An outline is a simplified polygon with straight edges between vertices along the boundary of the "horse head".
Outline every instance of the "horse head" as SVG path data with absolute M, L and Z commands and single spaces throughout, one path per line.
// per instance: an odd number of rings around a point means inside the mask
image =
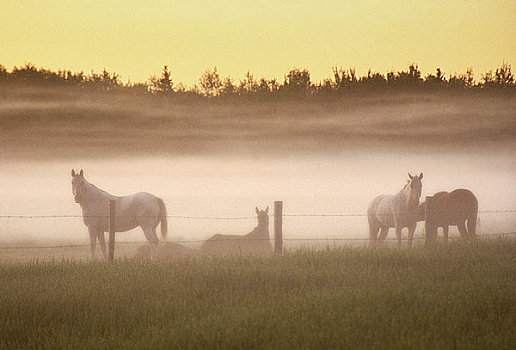
M 81 169 L 79 173 L 77 173 L 72 169 L 71 173 L 72 177 L 72 191 L 76 203 L 80 203 L 82 201 L 85 190 L 86 185 L 86 181 L 84 177 L 84 173 L 82 169 Z
M 268 216 L 269 207 L 267 206 L 268 207 L 264 210 L 259 210 L 257 206 L 255 210 L 256 211 L 258 223 L 258 227 L 269 227 L 269 214 Z
M 421 172 L 419 176 L 413 176 L 409 173 L 408 172 L 409 180 L 407 185 L 408 193 L 408 199 L 410 203 L 415 203 L 418 205 L 422 190 L 422 184 L 423 172 L 422 174 Z

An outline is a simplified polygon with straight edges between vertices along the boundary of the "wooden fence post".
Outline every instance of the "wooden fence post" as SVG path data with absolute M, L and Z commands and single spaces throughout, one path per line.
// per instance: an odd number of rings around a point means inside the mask
M 425 243 L 428 244 L 435 241 L 436 239 L 436 228 L 434 227 L 433 218 L 433 197 L 431 196 L 426 196 L 425 199 Z
M 275 239 L 274 252 L 278 254 L 282 254 L 282 243 L 283 245 L 282 236 L 282 216 L 283 202 L 281 201 L 275 201 L 274 204 L 274 235 Z
M 115 214 L 115 201 L 110 199 L 109 204 L 108 212 L 109 216 L 109 248 L 108 255 L 109 261 L 113 262 L 114 261 L 115 239 L 115 221 L 116 223 Z

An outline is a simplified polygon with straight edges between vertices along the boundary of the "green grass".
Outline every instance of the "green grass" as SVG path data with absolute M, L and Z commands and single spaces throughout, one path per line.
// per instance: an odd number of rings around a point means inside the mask
M 474 244 L 453 243 L 448 246 L 420 247 L 411 250 L 391 248 L 378 249 L 352 248 L 329 249 L 324 251 L 302 250 L 266 257 L 203 257 L 165 261 L 118 260 L 114 264 L 65 261 L 0 266 L 0 348 L 249 348 L 314 348 L 485 349 L 510 349 L 516 347 L 516 242 L 499 240 Z

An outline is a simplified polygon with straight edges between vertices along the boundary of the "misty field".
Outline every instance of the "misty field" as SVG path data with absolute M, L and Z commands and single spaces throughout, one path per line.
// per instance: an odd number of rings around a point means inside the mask
M 258 257 L 201 257 L 166 261 L 118 260 L 114 263 L 61 261 L 0 266 L 0 348 L 259 348 L 342 348 L 511 349 L 516 345 L 516 244 L 514 240 L 490 240 L 473 244 L 455 242 L 447 246 L 421 247 L 412 250 L 387 248 L 381 249 L 349 248 L 291 251 L 280 256 Z
M 276 200 L 285 200 L 285 214 L 362 214 L 372 196 L 401 189 L 408 171 L 425 172 L 424 195 L 465 186 L 477 193 L 482 211 L 514 210 L 514 147 L 516 143 L 516 100 L 510 95 L 483 93 L 400 93 L 373 95 L 351 95 L 336 99 L 233 102 L 205 100 L 180 102 L 158 96 L 27 88 L 0 91 L 1 209 L 0 242 L 3 248 L 27 245 L 26 249 L 5 249 L 0 257 L 0 348 L 316 348 L 406 348 L 513 349 L 516 345 L 516 244 L 514 240 L 488 240 L 471 244 L 455 243 L 414 249 L 334 247 L 323 250 L 300 249 L 269 257 L 198 257 L 156 261 L 133 259 L 134 247 L 117 244 L 117 259 L 113 264 L 86 261 L 87 247 L 59 250 L 50 261 L 53 251 L 35 249 L 29 245 L 67 244 L 87 240 L 87 230 L 78 216 L 80 210 L 71 193 L 70 168 L 84 168 L 89 179 L 102 188 L 120 195 L 144 190 L 163 196 L 170 216 L 249 216 L 257 205 L 262 208 Z M 367 238 L 367 224 L 363 217 L 323 218 L 286 217 L 283 238 Z M 245 234 L 254 227 L 254 220 L 237 222 L 170 219 L 170 240 L 202 240 L 216 233 Z M 484 213 L 479 230 L 482 234 L 515 231 L 512 212 Z M 117 235 L 117 241 L 142 239 L 140 231 L 131 236 Z

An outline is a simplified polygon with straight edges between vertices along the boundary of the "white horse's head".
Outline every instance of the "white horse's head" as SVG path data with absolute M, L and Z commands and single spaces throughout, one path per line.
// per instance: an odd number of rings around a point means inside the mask
M 75 200 L 76 203 L 80 203 L 82 201 L 86 185 L 86 181 L 84 177 L 84 173 L 82 169 L 81 169 L 79 173 L 77 173 L 72 169 L 71 173 L 72 177 L 72 192 L 74 196 Z
M 409 193 L 409 201 L 413 203 L 419 203 L 420 195 L 421 197 L 422 188 L 422 184 L 423 172 L 422 174 L 421 172 L 419 176 L 413 176 L 409 173 L 408 172 L 409 180 L 407 186 Z
M 267 205 L 267 208 L 264 210 L 259 210 L 257 206 L 255 209 L 257 216 L 258 222 L 258 226 L 263 227 L 268 227 L 269 225 L 269 218 L 268 214 L 269 208 Z

